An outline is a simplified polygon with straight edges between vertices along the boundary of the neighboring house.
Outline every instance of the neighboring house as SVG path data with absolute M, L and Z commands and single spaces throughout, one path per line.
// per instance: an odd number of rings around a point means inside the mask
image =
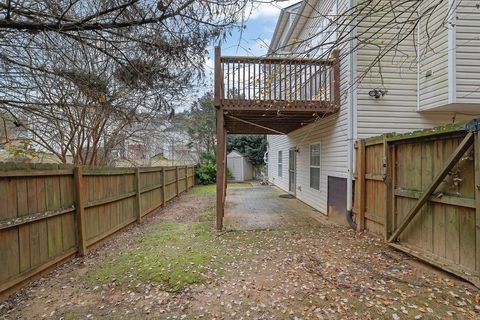
M 198 152 L 194 148 L 190 146 L 190 141 L 189 137 L 187 133 L 181 130 L 175 129 L 170 129 L 161 134 L 161 143 L 163 155 L 166 159 L 177 163 L 181 163 L 185 165 L 193 165 L 199 163 L 199 156 Z
M 253 167 L 252 165 L 243 154 L 233 149 L 227 156 L 227 167 L 230 171 L 233 176 L 233 181 L 247 181 L 253 179 Z
M 480 12 L 475 1 L 465 0 L 452 7 L 453 1 L 441 2 L 430 20 L 422 20 L 413 33 L 407 34 L 398 46 L 398 50 L 393 50 L 381 58 L 379 63 L 372 63 L 377 57 L 379 43 L 388 43 L 399 32 L 378 32 L 380 27 L 386 28 L 392 17 L 387 6 L 384 12 L 377 12 L 370 16 L 357 16 L 357 28 L 348 28 L 349 40 L 341 46 L 340 86 L 341 100 L 338 112 L 327 116 L 285 135 L 268 135 L 269 150 L 268 171 L 270 181 L 325 214 L 345 218 L 345 210 L 351 210 L 352 206 L 354 155 L 354 143 L 356 139 L 369 137 L 391 132 L 406 132 L 464 120 L 478 116 L 480 111 Z M 352 4 L 349 0 L 328 1 L 310 0 L 298 3 L 283 10 L 279 18 L 269 50 L 270 55 L 292 55 L 304 51 L 305 42 L 298 46 L 294 44 L 309 38 L 328 24 L 327 18 L 346 11 Z M 341 36 L 334 31 L 327 31 L 310 40 L 314 42 L 331 41 Z M 427 38 L 426 26 L 436 31 Z M 405 14 L 396 19 L 406 19 L 410 12 L 405 8 Z M 447 11 L 454 6 L 456 11 L 447 17 Z M 424 5 L 431 6 L 433 0 L 427 0 Z M 319 50 L 316 55 L 321 56 L 325 50 Z M 420 60 L 412 60 L 418 53 Z M 378 92 L 380 97 L 373 97 Z M 370 37 L 375 40 L 367 41 Z
M 188 135 L 184 132 L 166 127 L 161 124 L 154 123 L 146 127 L 140 124 L 128 129 L 131 131 L 127 138 L 120 136 L 117 145 L 112 152 L 112 157 L 116 164 L 121 164 L 130 163 L 143 166 L 145 165 L 149 166 L 153 163 L 162 163 L 162 165 L 194 165 L 198 163 L 199 159 L 198 153 L 188 145 Z M 156 161 L 161 157 L 160 162 Z
M 128 159 L 134 159 L 134 160 L 147 158 L 147 147 L 145 144 L 141 143 L 138 143 L 134 144 L 129 144 L 127 145 Z

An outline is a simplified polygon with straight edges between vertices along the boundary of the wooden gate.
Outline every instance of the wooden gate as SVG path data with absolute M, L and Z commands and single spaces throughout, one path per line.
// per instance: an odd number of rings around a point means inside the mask
M 466 279 L 479 286 L 480 264 L 480 150 L 480 144 L 477 120 L 451 131 L 438 133 L 434 130 L 419 134 L 401 135 L 388 139 L 386 194 L 386 239 L 393 246 Z
M 359 231 L 367 230 L 378 235 L 384 235 L 384 224 L 386 211 L 385 204 L 386 188 L 384 183 L 386 175 L 386 162 L 385 151 L 387 146 L 386 141 L 390 134 L 374 137 L 367 139 L 358 140 L 355 146 L 356 150 L 356 168 L 354 212 Z

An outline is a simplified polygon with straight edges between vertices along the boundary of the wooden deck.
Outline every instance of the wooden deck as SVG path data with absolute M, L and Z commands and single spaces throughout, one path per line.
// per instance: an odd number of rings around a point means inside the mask
M 291 57 L 243 57 L 221 56 L 221 51 L 218 46 L 215 50 L 215 97 L 217 133 L 217 227 L 222 230 L 226 192 L 226 148 L 227 134 L 287 134 L 339 110 L 340 103 L 340 50 L 333 50 L 330 59 L 311 59 Z
M 222 110 L 225 118 L 225 126 L 228 133 L 233 134 L 241 133 L 270 134 L 286 134 L 316 120 L 320 117 L 337 112 L 340 102 L 339 84 L 340 80 L 339 61 L 339 50 L 334 50 L 331 59 L 310 59 L 283 57 L 221 57 L 220 48 L 216 48 L 215 67 L 215 105 Z

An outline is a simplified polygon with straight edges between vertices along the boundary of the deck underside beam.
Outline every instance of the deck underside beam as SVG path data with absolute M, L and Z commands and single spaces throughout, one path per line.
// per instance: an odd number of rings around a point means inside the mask
M 287 134 L 304 126 L 312 123 L 329 115 L 329 113 L 289 111 L 283 111 L 279 112 L 275 111 L 256 111 L 232 110 L 230 111 L 225 111 L 225 125 L 228 133 L 233 134 Z

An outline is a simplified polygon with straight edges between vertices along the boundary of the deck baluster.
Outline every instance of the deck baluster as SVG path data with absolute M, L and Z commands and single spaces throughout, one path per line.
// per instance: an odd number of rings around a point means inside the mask
M 339 54 L 335 51 L 329 59 L 307 59 L 284 57 L 221 57 L 219 67 L 222 75 L 221 79 L 219 96 L 222 105 L 227 105 L 232 111 L 237 107 L 242 109 L 246 108 L 250 110 L 269 110 L 274 109 L 287 111 L 289 107 L 293 110 L 315 110 L 316 107 L 321 108 L 328 106 L 339 106 Z

